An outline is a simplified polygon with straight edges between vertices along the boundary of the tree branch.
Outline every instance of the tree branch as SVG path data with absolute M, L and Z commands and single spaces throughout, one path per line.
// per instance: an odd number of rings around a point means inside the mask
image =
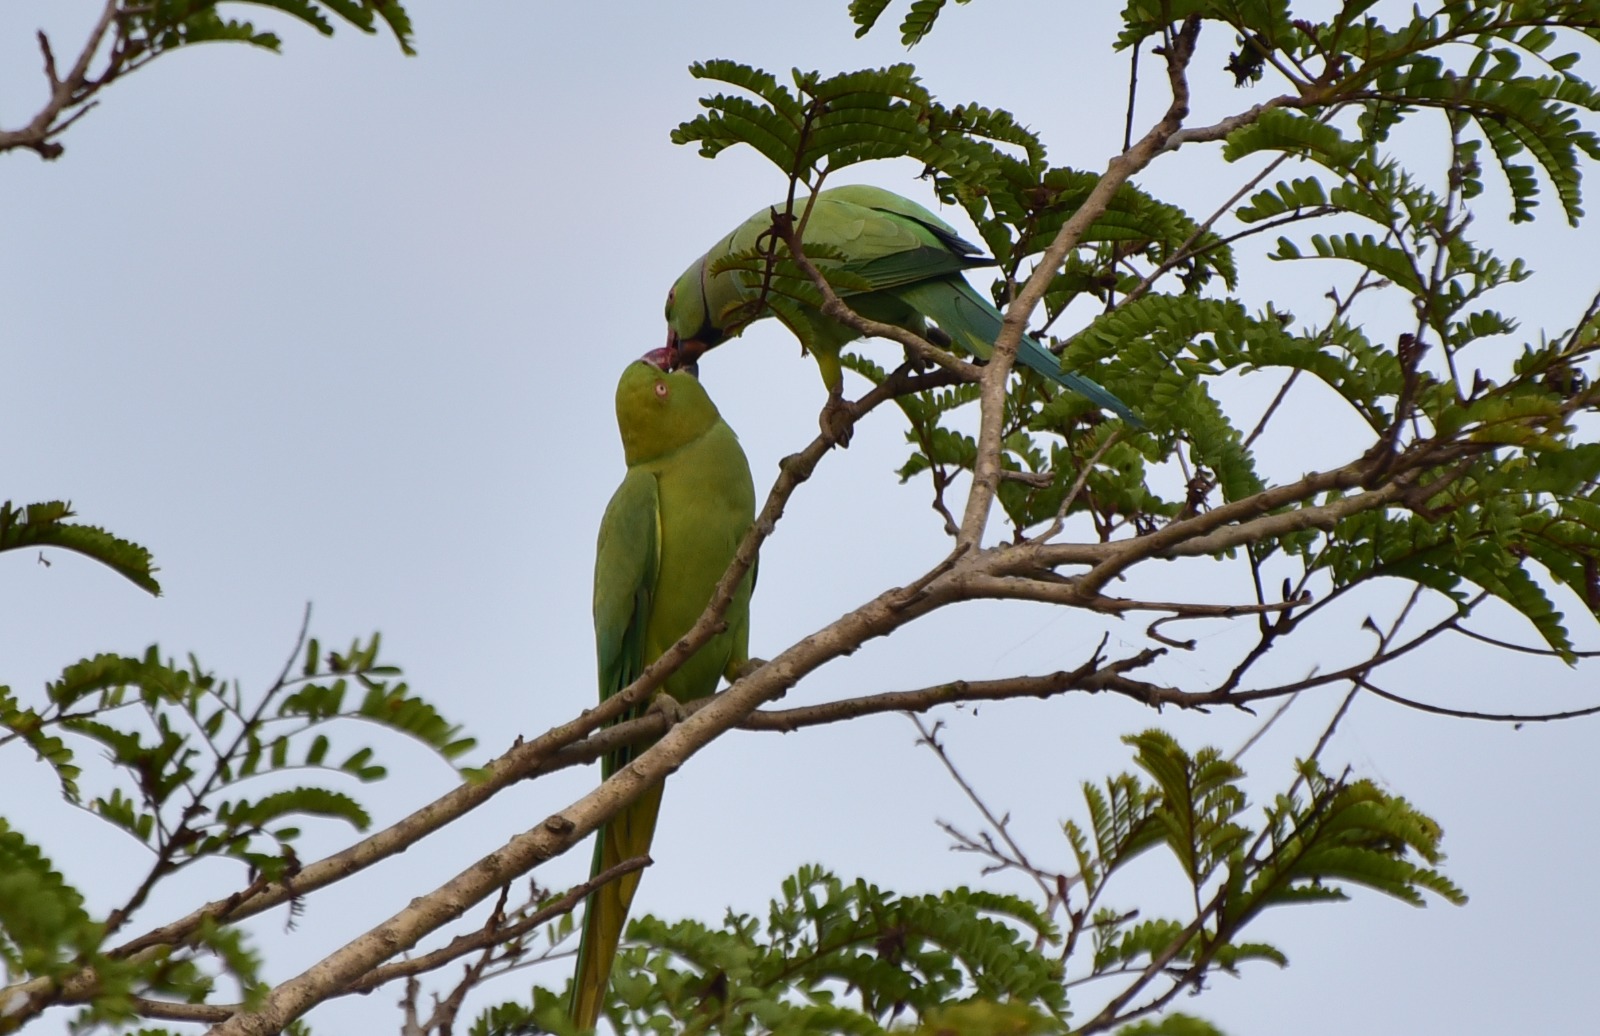
M 1003 818 L 996 816 L 958 769 L 937 736 L 941 724 L 936 723 L 931 728 L 923 724 L 920 718 L 910 713 L 909 718 L 919 733 L 919 743 L 926 745 L 934 753 L 949 775 L 984 819 L 1010 850 L 1009 857 L 986 848 L 983 849 L 1005 865 L 1013 866 L 1027 874 L 1037 885 L 1046 903 L 1046 910 L 1053 909 L 1058 901 L 1057 895 L 1058 883 L 1051 879 L 1028 859 L 1024 851 L 1011 836 L 1009 830 L 1009 816 Z M 958 840 L 972 842 L 948 824 L 942 824 L 946 831 Z
M 259 1008 L 217 1027 L 216 1036 L 274 1033 L 398 953 L 459 916 L 497 888 L 567 850 L 767 700 L 779 697 L 810 671 L 949 601 L 931 592 L 951 560 L 937 565 L 926 589 L 910 594 L 900 588 L 889 590 L 794 645 L 674 726 L 657 742 L 595 789 L 537 826 L 517 836 L 431 892 L 418 897 L 387 920 L 273 990 Z M 560 729 L 594 726 L 595 715 L 613 712 L 606 707 L 661 678 L 709 636 L 761 543 L 781 514 L 787 498 L 810 474 L 831 444 L 820 435 L 804 451 L 785 460 L 766 504 L 695 627 L 627 689 Z M 852 412 L 864 412 L 892 397 L 887 382 L 854 405 Z
M 1365 676 L 1354 679 L 1358 687 L 1383 699 L 1418 711 L 1444 716 L 1485 721 L 1516 724 L 1557 721 L 1596 715 L 1600 715 L 1600 705 L 1578 709 L 1543 713 L 1493 713 L 1444 707 L 1412 699 L 1380 688 Z
M 57 66 L 48 39 L 42 31 L 38 33 L 45 74 L 50 85 L 49 95 L 44 105 L 27 125 L 17 130 L 0 130 L 0 153 L 17 148 L 33 150 L 46 160 L 58 158 L 65 149 L 52 139 L 84 112 L 76 113 L 63 123 L 56 123 L 66 109 L 86 101 L 106 80 L 93 84 L 88 83 L 89 66 L 115 22 L 120 0 L 107 0 L 82 50 L 65 78 L 57 78 Z
M 1092 224 L 1104 214 L 1120 187 L 1155 158 L 1188 115 L 1189 92 L 1185 76 L 1200 29 L 1200 18 L 1190 16 L 1166 53 L 1172 98 L 1165 114 L 1134 146 L 1114 158 L 1077 211 L 1068 218 L 1038 260 L 1033 272 L 1009 305 L 981 384 L 979 437 L 971 487 L 957 540 L 959 545 L 980 546 L 999 481 L 1006 382 L 1027 323 L 1056 274 Z
M 820 435 L 800 452 L 785 458 L 764 506 L 697 623 L 633 683 L 572 720 L 552 728 L 530 742 L 519 743 L 480 770 L 476 779 L 455 789 L 393 825 L 336 854 L 306 866 L 293 878 L 277 883 L 255 885 L 226 899 L 213 901 L 177 921 L 157 928 L 111 951 L 118 958 L 150 955 L 183 942 L 205 921 L 238 921 L 343 879 L 383 859 L 400 852 L 486 802 L 506 786 L 540 773 L 551 754 L 580 740 L 623 715 L 635 703 L 645 701 L 660 683 L 721 628 L 721 618 L 738 584 L 782 514 L 788 498 L 809 477 L 831 444 Z M 15 1010 L 18 1016 L 34 1016 L 54 1002 L 83 1002 L 99 988 L 98 976 L 87 968 L 59 982 L 38 978 L 0 989 L 13 1004 L 25 999 Z M 917 381 L 909 372 L 888 380 L 848 407 L 848 421 L 854 422 Z
M 432 891 L 416 897 L 394 915 L 299 974 L 277 985 L 257 1009 L 236 1016 L 213 1030 L 214 1036 L 271 1036 L 321 1002 L 336 995 L 388 959 L 411 948 L 425 936 L 457 918 L 496 889 L 571 848 L 649 788 L 679 768 L 692 755 L 739 722 L 762 703 L 782 695 L 800 679 L 825 662 L 855 650 L 868 639 L 888 633 L 903 621 L 891 590 L 799 642 L 676 725 L 658 741 L 592 791 L 538 825 L 518 835 Z
M 389 982 L 434 970 L 470 953 L 518 938 L 531 930 L 573 910 L 592 892 L 626 874 L 641 870 L 652 862 L 649 856 L 638 856 L 623 861 L 585 881 L 532 913 L 509 924 L 486 926 L 477 931 L 457 937 L 444 947 L 419 957 L 374 968 L 370 973 L 341 992 L 345 994 L 366 994 Z

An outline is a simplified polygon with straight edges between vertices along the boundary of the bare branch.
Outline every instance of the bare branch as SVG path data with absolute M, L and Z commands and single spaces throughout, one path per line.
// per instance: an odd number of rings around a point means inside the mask
M 45 159 L 58 158 L 64 148 L 52 139 L 84 113 L 85 109 L 73 114 L 64 122 L 58 121 L 68 109 L 84 103 L 115 75 L 111 72 L 92 83 L 87 78 L 90 65 L 114 25 L 120 0 L 107 0 L 83 48 L 66 77 L 58 78 L 56 60 L 48 39 L 42 31 L 38 36 L 49 93 L 45 103 L 25 127 L 15 130 L 0 130 L 0 152 L 18 148 L 33 150 Z
M 1028 698 L 1047 698 L 1071 691 L 1119 693 L 1153 705 L 1185 705 L 1185 695 L 1175 689 L 1129 680 L 1124 674 L 1149 665 L 1164 652 L 1150 648 L 1129 658 L 1105 663 L 1097 657 L 1072 671 L 981 681 L 958 680 L 921 689 L 873 694 L 817 705 L 753 712 L 741 725 L 742 730 L 792 732 L 800 729 L 889 712 L 922 713 L 940 705 Z
M 1050 525 L 1044 531 L 1026 541 L 1031 544 L 1045 543 L 1052 539 L 1062 531 L 1066 516 L 1082 491 L 1095 467 L 1108 451 L 1120 438 L 1120 429 L 1107 436 L 1105 440 L 1083 464 L 1073 484 L 1063 499 Z
M 393 825 L 336 854 L 305 866 L 293 879 L 257 887 L 208 904 L 173 923 L 157 928 L 112 951 L 118 958 L 151 953 L 183 941 L 205 921 L 241 920 L 340 880 L 400 851 L 486 802 L 507 785 L 536 774 L 551 753 L 576 742 L 623 715 L 633 704 L 647 699 L 660 683 L 721 628 L 721 619 L 740 580 L 753 562 L 762 541 L 772 532 L 791 494 L 809 477 L 831 444 L 820 436 L 799 453 L 785 458 L 761 513 L 741 544 L 700 619 L 681 639 L 626 688 L 572 720 L 549 729 L 531 742 L 520 743 L 484 767 L 476 781 L 464 784 Z M 38 978 L 4 988 L 18 1006 L 16 1017 L 35 1015 L 54 1002 L 82 1002 L 98 988 L 98 978 L 88 968 L 57 984 Z M 847 408 L 852 422 L 902 391 L 915 380 L 908 374 L 887 381 Z
M 999 480 L 1001 440 L 1007 379 L 1029 320 L 1070 251 L 1075 248 L 1094 221 L 1101 217 L 1122 185 L 1151 162 L 1161 152 L 1187 116 L 1189 96 L 1185 73 L 1193 54 L 1201 23 L 1197 17 L 1188 18 L 1166 53 L 1172 97 L 1165 115 L 1134 145 L 1114 158 L 1082 204 L 1065 223 L 1038 260 L 1033 272 L 1006 309 L 1001 330 L 982 381 L 977 458 L 958 543 L 980 546 Z
M 1331 527 L 1350 515 L 1404 501 L 1408 489 L 1425 471 L 1488 451 L 1493 446 L 1478 443 L 1420 444 L 1407 451 L 1389 471 L 1389 483 L 1356 495 L 1336 498 L 1323 505 L 1281 510 L 1321 494 L 1361 487 L 1370 477 L 1369 464 L 1363 459 L 1332 470 L 1305 475 L 1302 479 L 1175 521 L 1154 532 L 1133 539 L 1099 544 L 1021 544 L 1005 548 L 1005 561 L 995 567 L 996 573 L 1015 574 L 1031 569 L 1088 564 L 1093 570 L 1076 582 L 1086 600 L 1107 582 L 1141 559 L 1209 555 L 1302 529 Z
M 815 668 L 899 627 L 912 618 L 949 602 L 930 587 L 910 603 L 901 589 L 889 590 L 787 649 L 685 719 L 600 786 L 535 827 L 516 836 L 432 891 L 413 898 L 403 909 L 300 974 L 278 985 L 257 1009 L 235 1017 L 215 1030 L 216 1036 L 269 1035 L 454 919 L 501 886 L 570 848 L 717 737 L 745 719 L 759 705 L 781 695 Z M 699 627 L 725 602 L 726 592 L 760 532 L 780 513 L 785 496 L 776 485 L 769 505 L 744 543 Z M 790 457 L 779 480 L 803 480 L 810 468 Z M 828 446 L 820 437 L 804 452 L 812 467 Z
M 415 958 L 375 968 L 368 974 L 339 993 L 344 994 L 365 994 L 391 981 L 432 971 L 466 955 L 519 937 L 546 923 L 575 909 L 591 892 L 629 873 L 641 870 L 652 862 L 648 856 L 638 856 L 623 861 L 603 871 L 541 907 L 536 911 L 509 924 L 487 924 L 478 931 L 457 937 L 444 947 Z
M 1262 114 L 1275 108 L 1289 108 L 1312 107 L 1323 103 L 1322 99 L 1301 98 L 1290 95 L 1282 95 L 1206 126 L 1181 129 L 1171 134 L 1165 141 L 1163 150 L 1172 151 L 1190 143 L 1211 142 L 1223 140 L 1237 130 L 1258 120 Z
M 1379 697 L 1415 710 L 1437 715 L 1492 722 L 1516 724 L 1557 721 L 1596 715 L 1600 715 L 1600 705 L 1578 709 L 1543 713 L 1492 713 L 1439 706 L 1409 698 L 1380 688 L 1368 678 L 1361 677 L 1354 680 L 1359 687 Z
M 1009 858 L 997 853 L 990 854 L 1029 875 L 1039 887 L 1047 904 L 1053 905 L 1056 901 L 1056 883 L 1029 861 L 1025 853 L 1010 835 L 1008 818 L 997 817 L 955 765 L 937 736 L 940 724 L 926 725 L 915 714 L 906 714 L 919 732 L 919 743 L 926 745 L 936 756 L 960 789 L 978 810 L 992 831 L 1002 839 L 1010 852 Z M 962 837 L 946 823 L 945 829 L 958 838 Z
M 1279 705 L 1250 735 L 1228 758 L 1230 762 L 1236 762 L 1266 734 L 1298 699 L 1298 693 L 1288 695 Z
M 242 1008 L 243 1004 L 180 1003 L 134 996 L 130 998 L 133 1012 L 141 1017 L 160 1020 L 210 1024 L 225 1021 Z
M 1454 631 L 1467 637 L 1500 649 L 1549 658 L 1561 658 L 1560 654 L 1553 649 L 1520 644 L 1497 638 L 1457 625 Z M 1600 657 L 1600 651 L 1591 650 L 1583 651 L 1573 650 L 1570 655 L 1579 659 Z
M 964 576 L 960 584 L 966 599 L 1008 599 L 1060 604 L 1083 608 L 1101 613 L 1118 615 L 1132 612 L 1153 611 L 1170 613 L 1168 619 L 1234 618 L 1247 615 L 1278 613 L 1307 604 L 1308 598 L 1281 602 L 1228 604 L 1152 601 L 1095 595 L 1086 597 L 1076 580 L 1044 580 L 1011 575 L 992 576 L 986 573 L 973 573 Z M 1185 646 L 1162 639 L 1169 646 Z

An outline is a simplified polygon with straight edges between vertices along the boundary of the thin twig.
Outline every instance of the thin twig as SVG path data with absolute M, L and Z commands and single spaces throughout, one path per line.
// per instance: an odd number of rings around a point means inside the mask
M 1062 531 L 1067 513 L 1082 491 L 1095 467 L 1108 451 L 1121 438 L 1121 428 L 1113 431 L 1084 463 L 1068 493 L 1066 494 L 1051 523 L 1044 531 L 1026 541 L 1031 544 L 1048 542 Z
M 652 862 L 648 855 L 630 858 L 604 870 L 528 915 L 508 924 L 486 925 L 476 931 L 457 937 L 444 947 L 418 957 L 375 968 L 365 977 L 342 990 L 339 995 L 364 994 L 399 978 L 418 975 L 434 970 L 470 953 L 518 938 L 538 927 L 575 909 L 592 892 L 624 875 L 641 870 Z
M 38 35 L 44 70 L 50 87 L 48 99 L 26 126 L 14 131 L 0 130 L 0 153 L 16 148 L 31 149 L 45 159 L 55 159 L 63 153 L 63 147 L 52 139 L 83 114 L 83 109 L 70 116 L 66 122 L 59 122 L 60 117 L 68 108 L 84 103 L 94 92 L 114 78 L 117 70 L 114 65 L 91 84 L 88 74 L 90 64 L 115 23 L 120 0 L 108 0 L 79 55 L 65 77 L 58 77 L 56 60 L 48 39 L 42 31 Z
M 1355 681 L 1360 688 L 1388 701 L 1419 711 L 1437 715 L 1491 722 L 1516 724 L 1559 721 L 1596 715 L 1600 715 L 1600 705 L 1578 709 L 1543 713 L 1492 713 L 1470 710 L 1449 708 L 1415 700 L 1380 688 L 1368 678 L 1362 677 Z
M 1191 17 L 1165 50 L 1172 101 L 1160 120 L 1133 146 L 1114 157 L 1081 205 L 1066 221 L 1040 257 L 1032 273 L 1006 308 L 1001 328 L 981 384 L 980 423 L 972 482 L 957 542 L 975 546 L 981 544 L 998 486 L 1006 381 L 1028 321 L 1060 268 L 1095 220 L 1101 217 L 1122 185 L 1160 154 L 1188 116 L 1189 94 L 1185 71 L 1193 55 L 1201 20 Z
M 1295 693 L 1287 696 L 1228 758 L 1230 762 L 1237 763 L 1249 749 L 1265 735 L 1298 699 L 1299 695 Z
M 907 717 L 919 732 L 919 743 L 925 745 L 933 752 L 952 779 L 977 809 L 991 829 L 1003 840 L 1011 854 L 1010 858 L 997 857 L 1025 872 L 1039 887 L 1047 901 L 1053 901 L 1056 894 L 1055 883 L 1045 877 L 1044 873 L 1029 860 L 1025 852 L 1012 837 L 1009 830 L 1008 818 L 997 817 L 956 766 L 936 736 L 942 724 L 925 725 L 919 715 L 907 713 Z

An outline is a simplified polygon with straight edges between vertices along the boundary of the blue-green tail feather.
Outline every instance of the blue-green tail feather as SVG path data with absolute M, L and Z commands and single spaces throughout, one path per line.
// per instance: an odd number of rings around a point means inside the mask
M 896 288 L 891 293 L 901 298 L 967 350 L 981 359 L 988 359 L 1002 326 L 1002 314 L 960 277 L 956 276 L 925 281 Z M 1031 337 L 1024 335 L 1019 344 L 1017 359 L 1018 363 L 1085 397 L 1103 409 L 1111 411 L 1128 423 L 1140 428 L 1144 425 L 1126 404 L 1092 380 L 1061 368 L 1059 359 Z

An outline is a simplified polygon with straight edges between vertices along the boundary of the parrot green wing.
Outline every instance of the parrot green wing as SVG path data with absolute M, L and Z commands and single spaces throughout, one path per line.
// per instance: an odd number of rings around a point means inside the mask
M 897 251 L 870 252 L 843 264 L 845 269 L 871 282 L 873 290 L 899 298 L 979 359 L 988 359 L 1001 327 L 1002 314 L 960 277 L 962 270 L 995 264 L 929 210 L 895 193 L 865 185 L 852 185 L 821 192 L 817 209 L 821 213 L 823 198 L 833 202 L 827 212 L 845 206 L 870 212 L 878 220 L 893 224 L 918 243 Z M 1019 342 L 1018 363 L 1074 391 L 1137 426 L 1143 426 L 1128 406 L 1095 382 L 1075 373 L 1062 371 L 1059 359 L 1028 335 Z M 862 234 L 863 239 L 888 242 L 893 236 L 888 230 Z M 805 240 L 813 239 L 809 227 Z
M 819 258 L 822 266 L 839 266 L 872 282 L 872 291 L 995 263 L 931 212 L 921 206 L 888 191 L 862 184 L 826 190 L 817 195 L 806 221 L 803 243 L 841 254 L 845 258 Z M 724 256 L 757 249 L 772 225 L 771 212 L 765 209 L 753 215 L 709 251 L 697 268 Z M 737 278 L 728 274 L 709 276 L 701 272 L 707 314 L 712 320 L 732 302 L 742 300 L 744 294 L 736 292 Z M 693 278 L 686 272 L 677 289 L 692 297 Z
M 971 267 L 993 265 L 993 261 L 925 208 L 885 190 L 857 184 L 819 193 L 806 226 L 804 243 L 833 247 L 848 257 L 838 265 L 870 283 L 872 292 L 960 272 Z
M 871 284 L 873 291 L 884 291 L 962 272 L 977 266 L 992 265 L 991 260 L 965 261 L 959 256 L 942 248 L 924 246 L 864 262 L 853 262 L 842 264 L 844 269 L 863 278 Z
M 603 701 L 630 684 L 644 670 L 648 626 L 658 582 L 661 530 L 659 487 L 655 474 L 641 467 L 630 468 L 606 508 L 597 541 L 593 604 L 600 697 Z M 594 1026 L 628 906 L 615 882 L 590 896 L 576 965 L 572 1007 L 573 1017 L 586 1027 Z M 591 874 L 597 874 L 636 854 L 630 850 L 649 845 L 660 801 L 659 786 L 607 823 L 597 835 Z M 602 759 L 603 778 L 613 774 L 631 758 L 632 748 L 609 754 Z M 637 881 L 637 873 L 625 877 Z
M 630 469 L 608 504 L 601 525 L 597 545 L 593 605 L 601 701 L 606 699 L 631 683 L 643 671 L 647 624 L 659 574 L 660 520 L 658 483 L 654 474 L 642 469 Z M 604 777 L 616 771 L 615 761 L 609 757 L 603 763 Z

